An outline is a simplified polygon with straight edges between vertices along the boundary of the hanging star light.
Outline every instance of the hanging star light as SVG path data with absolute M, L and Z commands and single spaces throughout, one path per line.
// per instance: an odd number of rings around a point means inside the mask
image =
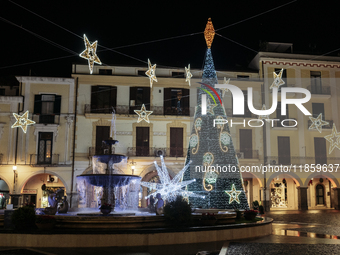
M 258 118 L 260 120 L 264 119 L 268 121 L 269 119 L 269 115 L 259 115 Z M 265 105 L 264 103 L 261 110 L 267 110 Z
M 214 108 L 218 105 L 216 104 L 211 104 L 211 102 L 209 98 L 207 98 L 208 103 L 207 106 L 207 113 L 209 113 L 213 115 L 214 115 Z
M 155 74 L 156 66 L 156 64 L 154 64 L 153 67 L 149 59 L 148 60 L 148 67 L 149 69 L 144 73 L 149 77 L 150 81 L 150 86 L 152 89 L 153 81 L 158 82 Z
M 332 132 L 331 134 L 324 137 L 325 139 L 331 143 L 330 147 L 329 148 L 329 154 L 331 154 L 335 147 L 339 149 L 340 151 L 340 132 L 337 132 L 337 130 L 335 124 L 333 124 Z
M 13 113 L 13 115 L 16 119 L 16 122 L 10 128 L 21 127 L 24 133 L 26 133 L 27 129 L 27 126 L 30 125 L 37 123 L 33 121 L 29 119 L 28 120 L 29 111 L 27 111 L 21 116 L 15 113 Z
M 154 112 L 152 111 L 147 111 L 144 104 L 143 104 L 141 108 L 141 110 L 134 110 L 134 112 L 138 115 L 138 119 L 137 122 L 138 123 L 144 120 L 148 123 L 150 123 L 149 116 L 150 115 Z
M 271 89 L 275 87 L 275 88 L 279 88 L 281 86 L 285 84 L 285 83 L 282 79 L 283 70 L 285 69 L 281 69 L 279 73 L 280 74 L 276 74 L 276 72 L 273 72 L 274 78 L 274 80 L 270 88 Z
M 320 134 L 322 131 L 322 126 L 326 125 L 330 125 L 328 124 L 330 123 L 323 120 L 322 119 L 322 113 L 320 113 L 317 118 L 309 117 L 309 118 L 312 122 L 311 127 L 310 125 L 309 129 L 317 129 L 319 132 Z
M 235 202 L 240 203 L 239 196 L 242 191 L 236 190 L 235 186 L 236 185 L 232 184 L 232 189 L 227 191 L 225 191 L 229 196 L 230 197 L 229 199 L 229 203 L 230 205 L 233 201 L 237 201 Z
M 157 190 L 152 193 L 148 195 L 145 199 L 149 198 L 152 194 L 154 196 L 158 193 L 160 193 L 163 199 L 167 201 L 174 201 L 179 194 L 183 197 L 197 197 L 204 198 L 204 196 L 201 196 L 189 191 L 183 189 L 188 185 L 196 181 L 195 179 L 186 181 L 182 181 L 183 174 L 189 166 L 191 162 L 190 162 L 172 179 L 171 179 L 168 171 L 164 162 L 163 156 L 160 156 L 161 162 L 161 167 L 158 166 L 156 160 L 154 163 L 161 183 L 141 182 L 141 185 L 145 187 L 150 188 L 150 190 Z
M 189 84 L 190 87 L 191 85 L 191 79 L 193 75 L 192 74 L 190 71 L 190 65 L 189 63 L 188 67 L 189 68 L 185 67 L 186 77 L 186 82 L 190 83 Z
M 229 91 L 227 88 L 220 88 L 220 89 L 222 92 L 222 99 L 225 95 L 225 93 Z M 226 78 L 227 77 L 224 77 L 224 81 L 223 84 L 229 84 L 230 80 L 230 77 L 227 81 Z
M 90 73 L 91 74 L 93 73 L 93 69 L 94 63 L 100 64 L 100 65 L 102 64 L 96 53 L 97 45 L 97 41 L 91 44 L 85 34 L 84 35 L 84 41 L 86 49 L 81 53 L 78 55 L 81 57 L 88 60 L 89 67 Z

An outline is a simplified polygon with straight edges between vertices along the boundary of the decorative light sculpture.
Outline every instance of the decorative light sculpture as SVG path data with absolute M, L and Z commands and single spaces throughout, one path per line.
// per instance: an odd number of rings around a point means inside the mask
M 229 91 L 227 88 L 220 88 L 220 89 L 222 92 L 222 99 L 225 95 L 225 93 Z M 227 81 L 226 78 L 227 77 L 224 77 L 224 81 L 223 84 L 229 84 L 230 80 L 230 77 Z
M 189 68 L 185 67 L 186 77 L 186 82 L 190 83 L 189 84 L 190 87 L 191 85 L 191 79 L 193 75 L 192 74 L 190 71 L 190 65 L 189 63 L 188 67 Z
M 10 127 L 12 128 L 21 127 L 24 133 L 26 133 L 27 129 L 27 126 L 30 125 L 37 123 L 29 119 L 28 118 L 29 112 L 28 110 L 21 116 L 15 113 L 13 113 L 13 115 L 16 119 L 16 122 Z
M 269 120 L 269 115 L 259 115 L 258 118 L 259 120 L 266 119 L 264 120 Z M 264 111 L 262 110 L 267 110 L 265 105 L 264 103 L 261 110 Z
M 308 118 L 312 121 L 311 127 L 310 125 L 309 129 L 317 129 L 319 132 L 320 134 L 322 131 L 322 126 L 327 125 L 329 125 L 329 122 L 323 121 L 322 118 L 322 113 L 320 113 L 317 118 L 311 117 Z
M 337 132 L 337 130 L 335 124 L 333 124 L 332 132 L 331 134 L 324 137 L 325 139 L 331 143 L 329 149 L 329 154 L 331 154 L 335 147 L 339 149 L 340 151 L 340 132 Z
M 275 88 L 279 88 L 281 86 L 285 84 L 285 83 L 282 79 L 283 70 L 285 69 L 281 69 L 279 73 L 280 74 L 276 74 L 276 72 L 273 72 L 274 78 L 274 80 L 270 88 L 271 89 L 275 87 Z
M 144 104 L 143 103 L 141 110 L 134 110 L 134 111 L 138 116 L 138 118 L 137 123 L 138 123 L 144 120 L 148 123 L 150 123 L 149 116 L 150 115 L 154 112 L 152 111 L 147 111 Z
M 84 35 L 84 41 L 86 49 L 81 53 L 78 55 L 81 57 L 88 60 L 89 67 L 90 73 L 91 74 L 93 73 L 93 69 L 94 63 L 100 64 L 100 65 L 102 64 L 96 53 L 97 45 L 97 41 L 91 44 L 85 34 Z
M 150 80 L 150 86 L 152 89 L 153 81 L 158 82 L 155 74 L 156 66 L 156 64 L 152 65 L 149 59 L 148 60 L 148 70 L 144 73 L 148 76 Z
M 235 186 L 236 185 L 232 184 L 232 189 L 227 191 L 225 191 L 229 196 L 229 203 L 230 205 L 233 201 L 237 201 L 235 202 L 240 203 L 239 196 L 240 195 L 242 191 L 240 191 L 236 190 Z
M 209 18 L 207 23 L 206 26 L 204 33 L 204 35 L 208 49 L 210 49 L 215 35 L 215 31 L 212 23 L 211 18 Z

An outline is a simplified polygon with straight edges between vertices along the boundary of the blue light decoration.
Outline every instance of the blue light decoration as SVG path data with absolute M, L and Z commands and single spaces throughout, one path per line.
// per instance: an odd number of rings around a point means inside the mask
M 207 43 L 208 47 L 206 54 L 201 86 L 197 91 L 198 95 L 198 105 L 195 111 L 194 122 L 190 138 L 186 162 L 186 166 L 191 161 L 189 168 L 184 174 L 183 181 L 196 179 L 196 182 L 191 183 L 187 186 L 187 190 L 201 196 L 205 196 L 205 199 L 194 197 L 189 197 L 189 202 L 195 207 L 225 209 L 249 209 L 249 207 L 245 193 L 243 189 L 243 182 L 238 162 L 228 124 L 225 124 L 213 126 L 213 119 L 227 119 L 226 113 L 224 108 L 221 104 L 217 104 L 213 109 L 213 113 L 202 115 L 201 106 L 201 95 L 206 93 L 205 89 L 215 96 L 216 102 L 218 98 L 206 84 L 215 89 L 221 97 L 222 91 L 214 86 L 218 82 L 213 60 L 210 44 Z M 212 22 L 210 25 L 211 20 L 209 20 L 206 29 L 213 29 Z M 210 37 L 210 42 L 214 39 Z M 214 34 L 211 32 L 206 34 Z M 226 191 L 230 192 L 229 195 Z M 233 197 L 231 200 L 230 195 Z

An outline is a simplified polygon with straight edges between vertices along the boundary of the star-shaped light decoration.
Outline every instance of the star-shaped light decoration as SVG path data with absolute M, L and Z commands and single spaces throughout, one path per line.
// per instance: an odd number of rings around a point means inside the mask
M 137 122 L 138 123 L 144 120 L 148 123 L 150 123 L 149 116 L 150 115 L 154 112 L 152 111 L 147 111 L 144 104 L 143 104 L 141 108 L 141 110 L 134 110 L 134 112 L 138 115 L 138 119 Z
M 335 147 L 339 149 L 340 151 L 340 132 L 337 132 L 337 130 L 335 124 L 333 124 L 332 132 L 331 134 L 324 137 L 325 139 L 331 143 L 330 147 L 329 148 L 329 154 L 331 154 Z
M 286 83 L 282 80 L 282 78 L 283 70 L 285 69 L 281 69 L 279 73 L 280 74 L 276 74 L 276 72 L 273 72 L 274 78 L 274 80 L 270 88 L 271 89 L 275 87 L 278 88 Z
M 30 125 L 37 123 L 33 121 L 29 119 L 28 120 L 29 111 L 27 111 L 21 116 L 15 113 L 13 113 L 13 115 L 16 119 L 16 122 L 10 128 L 21 127 L 24 133 L 26 133 L 27 129 L 27 126 Z
M 144 73 L 148 76 L 150 80 L 150 86 L 152 89 L 153 81 L 158 82 L 155 74 L 156 66 L 156 64 L 152 65 L 149 59 L 148 60 L 148 70 Z
M 225 93 L 229 91 L 227 88 L 220 88 L 220 89 L 222 92 L 222 99 L 225 95 Z M 224 77 L 224 81 L 223 84 L 229 84 L 230 80 L 230 77 L 227 81 L 226 77 Z
M 319 132 L 320 134 L 322 131 L 322 126 L 326 125 L 330 125 L 328 124 L 330 123 L 323 120 L 322 119 L 322 113 L 320 113 L 317 118 L 309 117 L 309 118 L 312 122 L 311 127 L 310 125 L 309 129 L 317 129 Z
M 84 35 L 84 41 L 86 49 L 81 53 L 78 55 L 81 57 L 88 60 L 89 67 L 90 73 L 91 74 L 93 73 L 93 69 L 94 63 L 100 64 L 100 65 L 102 64 L 96 53 L 97 45 L 97 41 L 91 44 L 85 34 Z
M 230 197 L 229 199 L 229 203 L 230 205 L 233 201 L 237 201 L 235 202 L 240 203 L 239 196 L 242 191 L 236 190 L 235 186 L 236 185 L 232 184 L 232 189 L 227 191 L 225 191 L 229 196 Z
M 171 201 L 175 200 L 178 195 L 185 197 L 197 197 L 204 198 L 204 196 L 201 196 L 189 191 L 183 189 L 188 185 L 196 181 L 195 179 L 186 181 L 182 181 L 182 176 L 189 166 L 191 162 L 190 162 L 172 179 L 171 179 L 168 171 L 164 162 L 163 156 L 160 156 L 161 160 L 161 167 L 158 166 L 156 160 L 154 163 L 161 183 L 141 182 L 141 185 L 155 191 L 147 196 L 145 199 L 149 198 L 152 194 L 154 196 L 158 193 L 160 193 L 163 199 L 167 201 Z
M 216 104 L 211 104 L 210 100 L 211 99 L 207 98 L 208 103 L 207 106 L 207 113 L 209 113 L 213 115 L 214 115 L 214 108 L 218 105 Z
M 188 67 L 189 68 L 185 67 L 186 77 L 186 82 L 190 83 L 189 84 L 190 87 L 191 85 L 191 79 L 193 75 L 192 74 L 190 71 L 190 65 L 189 63 Z
M 264 119 L 268 121 L 269 119 L 269 115 L 259 115 L 258 118 L 260 120 Z M 261 110 L 267 110 L 265 105 L 264 103 Z

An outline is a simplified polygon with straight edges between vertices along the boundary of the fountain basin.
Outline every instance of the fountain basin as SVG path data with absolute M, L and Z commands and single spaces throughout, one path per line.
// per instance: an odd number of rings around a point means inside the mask
M 134 175 L 114 174 L 86 174 L 88 175 L 83 175 L 77 176 L 77 180 L 82 181 L 80 180 L 84 180 L 89 184 L 90 184 L 94 186 L 107 187 L 118 187 L 127 185 L 134 180 L 139 182 L 141 179 L 141 177 Z

